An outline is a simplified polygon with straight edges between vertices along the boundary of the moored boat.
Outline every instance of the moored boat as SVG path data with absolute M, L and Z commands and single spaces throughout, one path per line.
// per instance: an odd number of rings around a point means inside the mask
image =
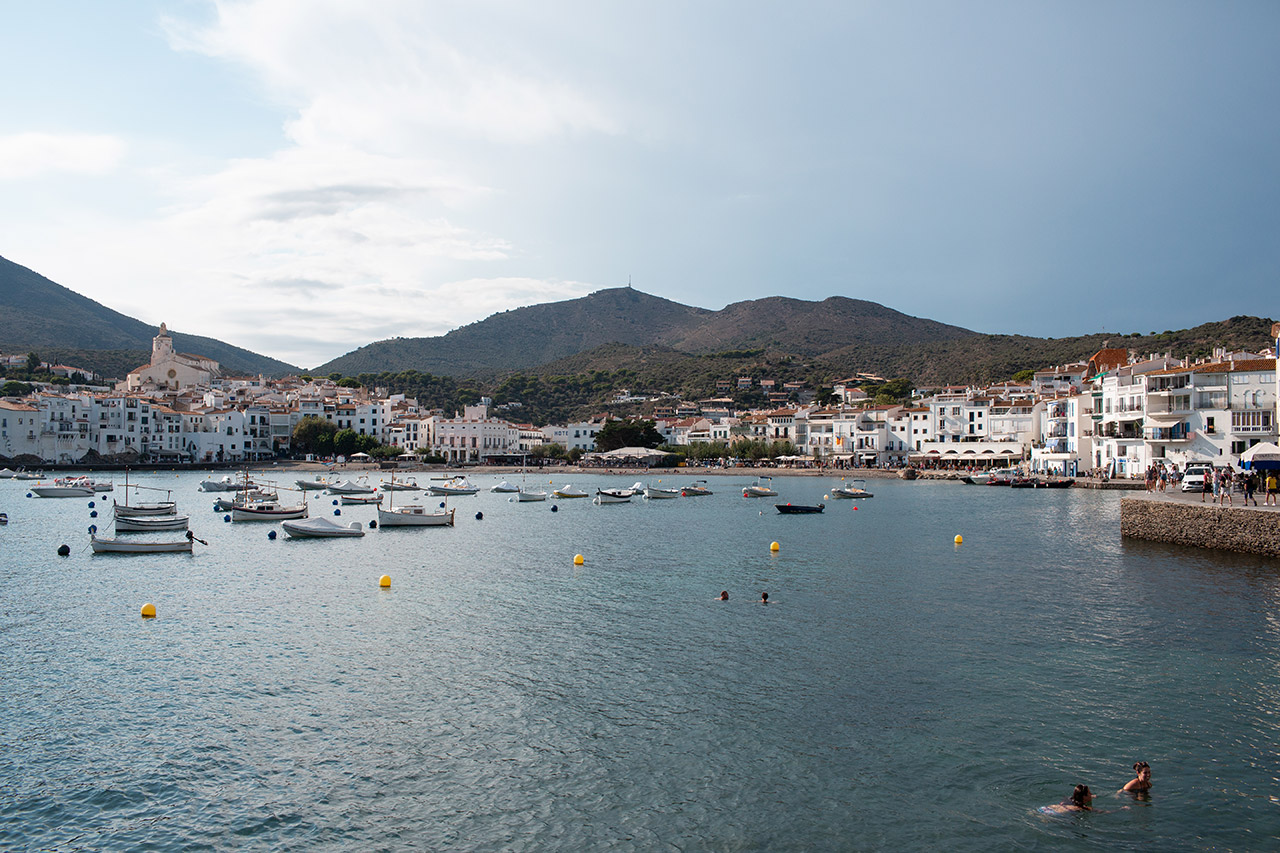
M 266 501 L 242 506 L 234 506 L 231 511 L 232 521 L 272 521 L 290 519 L 299 519 L 308 517 L 308 508 L 306 504 L 291 506 L 284 506 L 274 501 Z
M 539 489 L 533 490 L 522 488 L 517 493 L 518 502 L 537 502 L 547 500 L 548 496 L 547 492 Z
M 455 509 L 442 509 L 430 511 L 419 505 L 411 505 L 384 509 L 380 507 L 378 511 L 379 527 L 408 526 L 453 526 Z
M 305 491 L 310 490 L 322 490 L 329 487 L 329 483 L 318 476 L 313 480 L 299 479 L 295 480 L 295 485 L 300 489 Z
M 682 496 L 682 490 L 673 488 L 645 487 L 644 492 L 644 496 L 649 499 L 667 499 L 678 498 Z
M 771 483 L 772 477 L 758 477 L 756 481 L 743 489 L 743 497 L 748 497 L 752 498 L 777 496 L 779 494 L 772 487 Z
M 355 537 L 364 536 L 364 531 L 360 522 L 353 522 L 344 526 L 325 517 L 317 517 L 296 521 L 291 520 L 283 522 L 282 527 L 292 538 L 324 538 Z
M 448 481 L 437 485 L 430 485 L 429 490 L 432 495 L 441 496 L 475 495 L 480 489 L 464 477 L 456 477 Z
M 382 497 L 376 494 L 370 495 L 344 495 L 340 496 L 339 500 L 342 505 L 375 505 L 381 503 Z
M 113 502 L 114 513 L 117 518 L 126 517 L 138 517 L 173 515 L 176 508 L 176 502 L 170 501 L 161 501 L 159 502 L 141 503 L 132 505 L 116 503 Z
M 95 496 L 95 484 L 86 477 L 56 479 L 50 484 L 44 484 L 31 487 L 31 493 L 43 498 L 90 497 Z
M 593 500 L 598 505 L 622 503 L 630 502 L 632 494 L 631 490 L 605 489 L 597 489 L 596 495 Z
M 825 508 L 825 504 L 809 505 L 798 505 L 787 503 L 789 504 L 776 504 L 775 506 L 778 512 L 782 514 L 813 514 L 822 513 Z
M 328 492 L 335 495 L 350 494 L 371 494 L 375 492 L 375 487 L 363 483 L 341 480 L 328 485 Z
M 508 480 L 504 480 L 490 488 L 490 491 L 494 493 L 515 493 L 519 491 L 519 487 L 512 484 Z
M 567 484 L 559 489 L 555 489 L 552 493 L 554 497 L 563 499 L 580 498 L 585 498 L 589 496 L 588 493 L 571 485 Z
M 870 498 L 875 496 L 866 489 L 865 480 L 858 479 L 848 480 L 847 485 L 836 487 L 831 490 L 831 497 L 839 499 L 851 499 Z
M 100 538 L 91 533 L 91 547 L 94 553 L 174 553 L 183 552 L 190 553 L 193 549 L 193 538 L 188 538 L 184 540 L 167 542 L 152 542 L 129 539 L 125 540 Z
M 687 497 L 712 495 L 713 493 L 706 485 L 706 480 L 698 480 L 693 484 L 684 486 L 682 490 L 682 495 Z
M 166 515 L 168 516 L 117 516 L 114 523 L 116 532 L 140 532 L 160 530 L 180 530 L 187 529 L 189 525 L 189 516 Z

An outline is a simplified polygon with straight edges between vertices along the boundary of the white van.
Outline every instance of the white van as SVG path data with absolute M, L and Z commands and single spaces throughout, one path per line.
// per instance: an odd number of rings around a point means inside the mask
M 1181 492 L 1204 492 L 1212 489 L 1211 481 L 1207 479 L 1212 472 L 1212 468 L 1208 463 L 1192 464 L 1187 466 L 1181 485 Z

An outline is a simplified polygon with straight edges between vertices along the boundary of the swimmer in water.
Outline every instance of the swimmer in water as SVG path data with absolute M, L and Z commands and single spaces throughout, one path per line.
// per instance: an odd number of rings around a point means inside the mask
M 1091 804 L 1094 797 L 1087 785 L 1080 784 L 1075 787 L 1070 798 L 1054 805 L 1041 807 L 1040 811 L 1044 813 L 1066 813 L 1092 810 Z
M 729 595 L 727 591 L 722 591 L 717 599 L 720 601 L 725 601 L 729 600 Z
M 767 592 L 762 592 L 760 597 L 759 603 L 767 605 L 769 602 L 769 597 Z
M 1149 791 L 1151 787 L 1151 771 L 1148 763 L 1144 762 L 1136 762 L 1133 766 L 1136 778 L 1128 782 L 1120 791 L 1127 792 L 1135 793 Z

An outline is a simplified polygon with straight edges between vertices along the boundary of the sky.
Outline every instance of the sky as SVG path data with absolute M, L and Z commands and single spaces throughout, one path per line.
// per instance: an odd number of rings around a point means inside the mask
M 1052 336 L 1179 329 L 1236 315 L 1280 316 L 1280 2 L 1075 1 L 835 2 L 528 0 L 52 0 L 5 4 L 0 50 L 0 254 L 116 311 L 311 367 L 378 339 L 437 335 L 505 310 L 625 286 L 705 309 L 778 294 L 812 301 L 842 295 L 982 332 Z

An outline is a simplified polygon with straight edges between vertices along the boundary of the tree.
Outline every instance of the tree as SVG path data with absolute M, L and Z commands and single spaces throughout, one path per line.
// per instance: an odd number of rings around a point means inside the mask
M 292 433 L 292 441 L 295 448 L 299 451 L 305 453 L 327 454 L 332 449 L 332 438 L 338 429 L 331 421 L 317 416 L 309 415 L 299 420 Z
M 41 361 L 38 355 L 34 352 L 30 352 L 27 356 L 27 371 L 29 374 L 33 374 L 37 372 L 40 366 Z
M 328 378 L 332 381 L 336 382 L 342 378 L 342 374 L 339 372 L 333 372 L 328 374 Z
M 333 446 L 334 452 L 338 455 L 349 457 L 354 453 L 358 451 L 358 441 L 360 437 L 358 433 L 354 430 L 349 428 L 345 428 L 336 432 L 333 437 Z
M 625 419 L 617 421 L 609 421 L 596 434 L 596 451 L 605 452 L 624 447 L 638 447 L 655 448 L 664 441 L 657 431 L 654 421 L 648 420 Z
M 820 406 L 827 406 L 839 402 L 840 398 L 831 388 L 824 387 L 817 390 L 815 397 L 815 403 Z
M 357 379 L 350 377 L 344 377 L 340 379 L 336 383 L 339 387 L 358 388 L 363 386 L 361 384 Z
M 1032 380 L 1034 376 L 1035 372 L 1033 369 L 1024 369 L 1013 374 L 1012 381 L 1019 383 L 1024 383 Z
M 34 387 L 28 384 L 11 380 L 4 384 L 0 391 L 0 396 L 13 397 L 24 397 L 29 395 L 34 392 Z

